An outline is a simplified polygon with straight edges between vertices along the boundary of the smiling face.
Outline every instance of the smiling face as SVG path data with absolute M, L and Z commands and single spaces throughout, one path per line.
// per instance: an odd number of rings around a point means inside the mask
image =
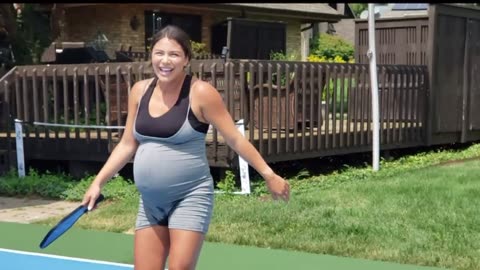
M 156 42 L 152 49 L 152 57 L 151 55 L 153 69 L 158 78 L 159 82 L 170 82 L 180 77 L 184 74 L 184 67 L 188 64 L 189 60 L 185 52 L 180 44 L 176 40 L 165 37 Z

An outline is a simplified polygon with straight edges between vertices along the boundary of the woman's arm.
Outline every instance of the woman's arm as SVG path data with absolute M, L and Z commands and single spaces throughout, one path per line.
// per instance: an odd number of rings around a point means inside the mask
M 128 113 L 124 132 L 121 139 L 112 152 L 102 168 L 96 176 L 89 189 L 85 194 L 82 204 L 85 205 L 89 204 L 89 207 L 93 207 L 95 200 L 99 195 L 102 188 L 106 183 L 110 179 L 132 158 L 135 153 L 138 146 L 138 143 L 134 137 L 133 132 L 133 126 L 138 104 L 146 84 L 151 80 L 144 80 L 134 84 L 128 98 Z
M 208 83 L 201 81 L 196 81 L 192 87 L 192 108 L 196 114 L 200 121 L 206 122 L 212 124 L 222 135 L 225 139 L 227 144 L 238 154 L 248 162 L 266 181 L 268 187 L 274 199 L 281 198 L 287 201 L 289 198 L 289 183 L 279 176 L 271 169 L 257 150 L 237 129 L 230 114 L 226 108 L 222 98 L 216 89 Z

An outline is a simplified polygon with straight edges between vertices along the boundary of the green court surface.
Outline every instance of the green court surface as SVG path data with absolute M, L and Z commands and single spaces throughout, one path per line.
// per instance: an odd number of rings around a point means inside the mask
M 350 270 L 386 270 L 441 269 L 430 267 L 424 267 L 366 260 L 288 251 L 205 242 L 197 269 L 202 270 L 258 270 L 272 269 L 279 270 L 341 269 Z M 50 227 L 41 225 L 10 223 L 0 222 L 0 248 L 65 256 L 129 264 L 133 264 L 133 235 L 84 230 L 73 228 L 49 246 L 42 250 L 38 246 L 44 235 L 49 231 Z

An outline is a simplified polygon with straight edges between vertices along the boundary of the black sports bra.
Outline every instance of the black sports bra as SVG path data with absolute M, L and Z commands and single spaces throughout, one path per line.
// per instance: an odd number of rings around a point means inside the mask
M 191 126 L 197 131 L 206 134 L 210 125 L 199 121 L 190 108 L 190 103 L 189 96 L 192 76 L 186 75 L 178 98 L 174 106 L 161 116 L 157 117 L 152 117 L 149 112 L 148 107 L 152 95 L 157 82 L 158 78 L 154 79 L 142 97 L 140 101 L 135 123 L 135 128 L 138 133 L 147 136 L 167 138 L 177 133 L 184 123 L 187 112 L 188 114 L 188 120 Z

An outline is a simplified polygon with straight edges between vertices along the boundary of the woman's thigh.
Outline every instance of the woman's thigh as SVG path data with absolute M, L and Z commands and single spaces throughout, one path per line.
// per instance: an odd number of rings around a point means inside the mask
M 205 234 L 201 232 L 187 230 L 177 229 L 170 229 L 170 247 L 168 269 L 171 270 L 191 270 L 195 269 L 198 259 L 202 245 L 204 240 Z
M 166 260 L 170 247 L 170 240 L 169 229 L 165 226 L 154 225 L 156 226 L 148 227 L 136 230 L 134 240 L 134 262 L 135 270 L 155 270 L 164 269 Z

